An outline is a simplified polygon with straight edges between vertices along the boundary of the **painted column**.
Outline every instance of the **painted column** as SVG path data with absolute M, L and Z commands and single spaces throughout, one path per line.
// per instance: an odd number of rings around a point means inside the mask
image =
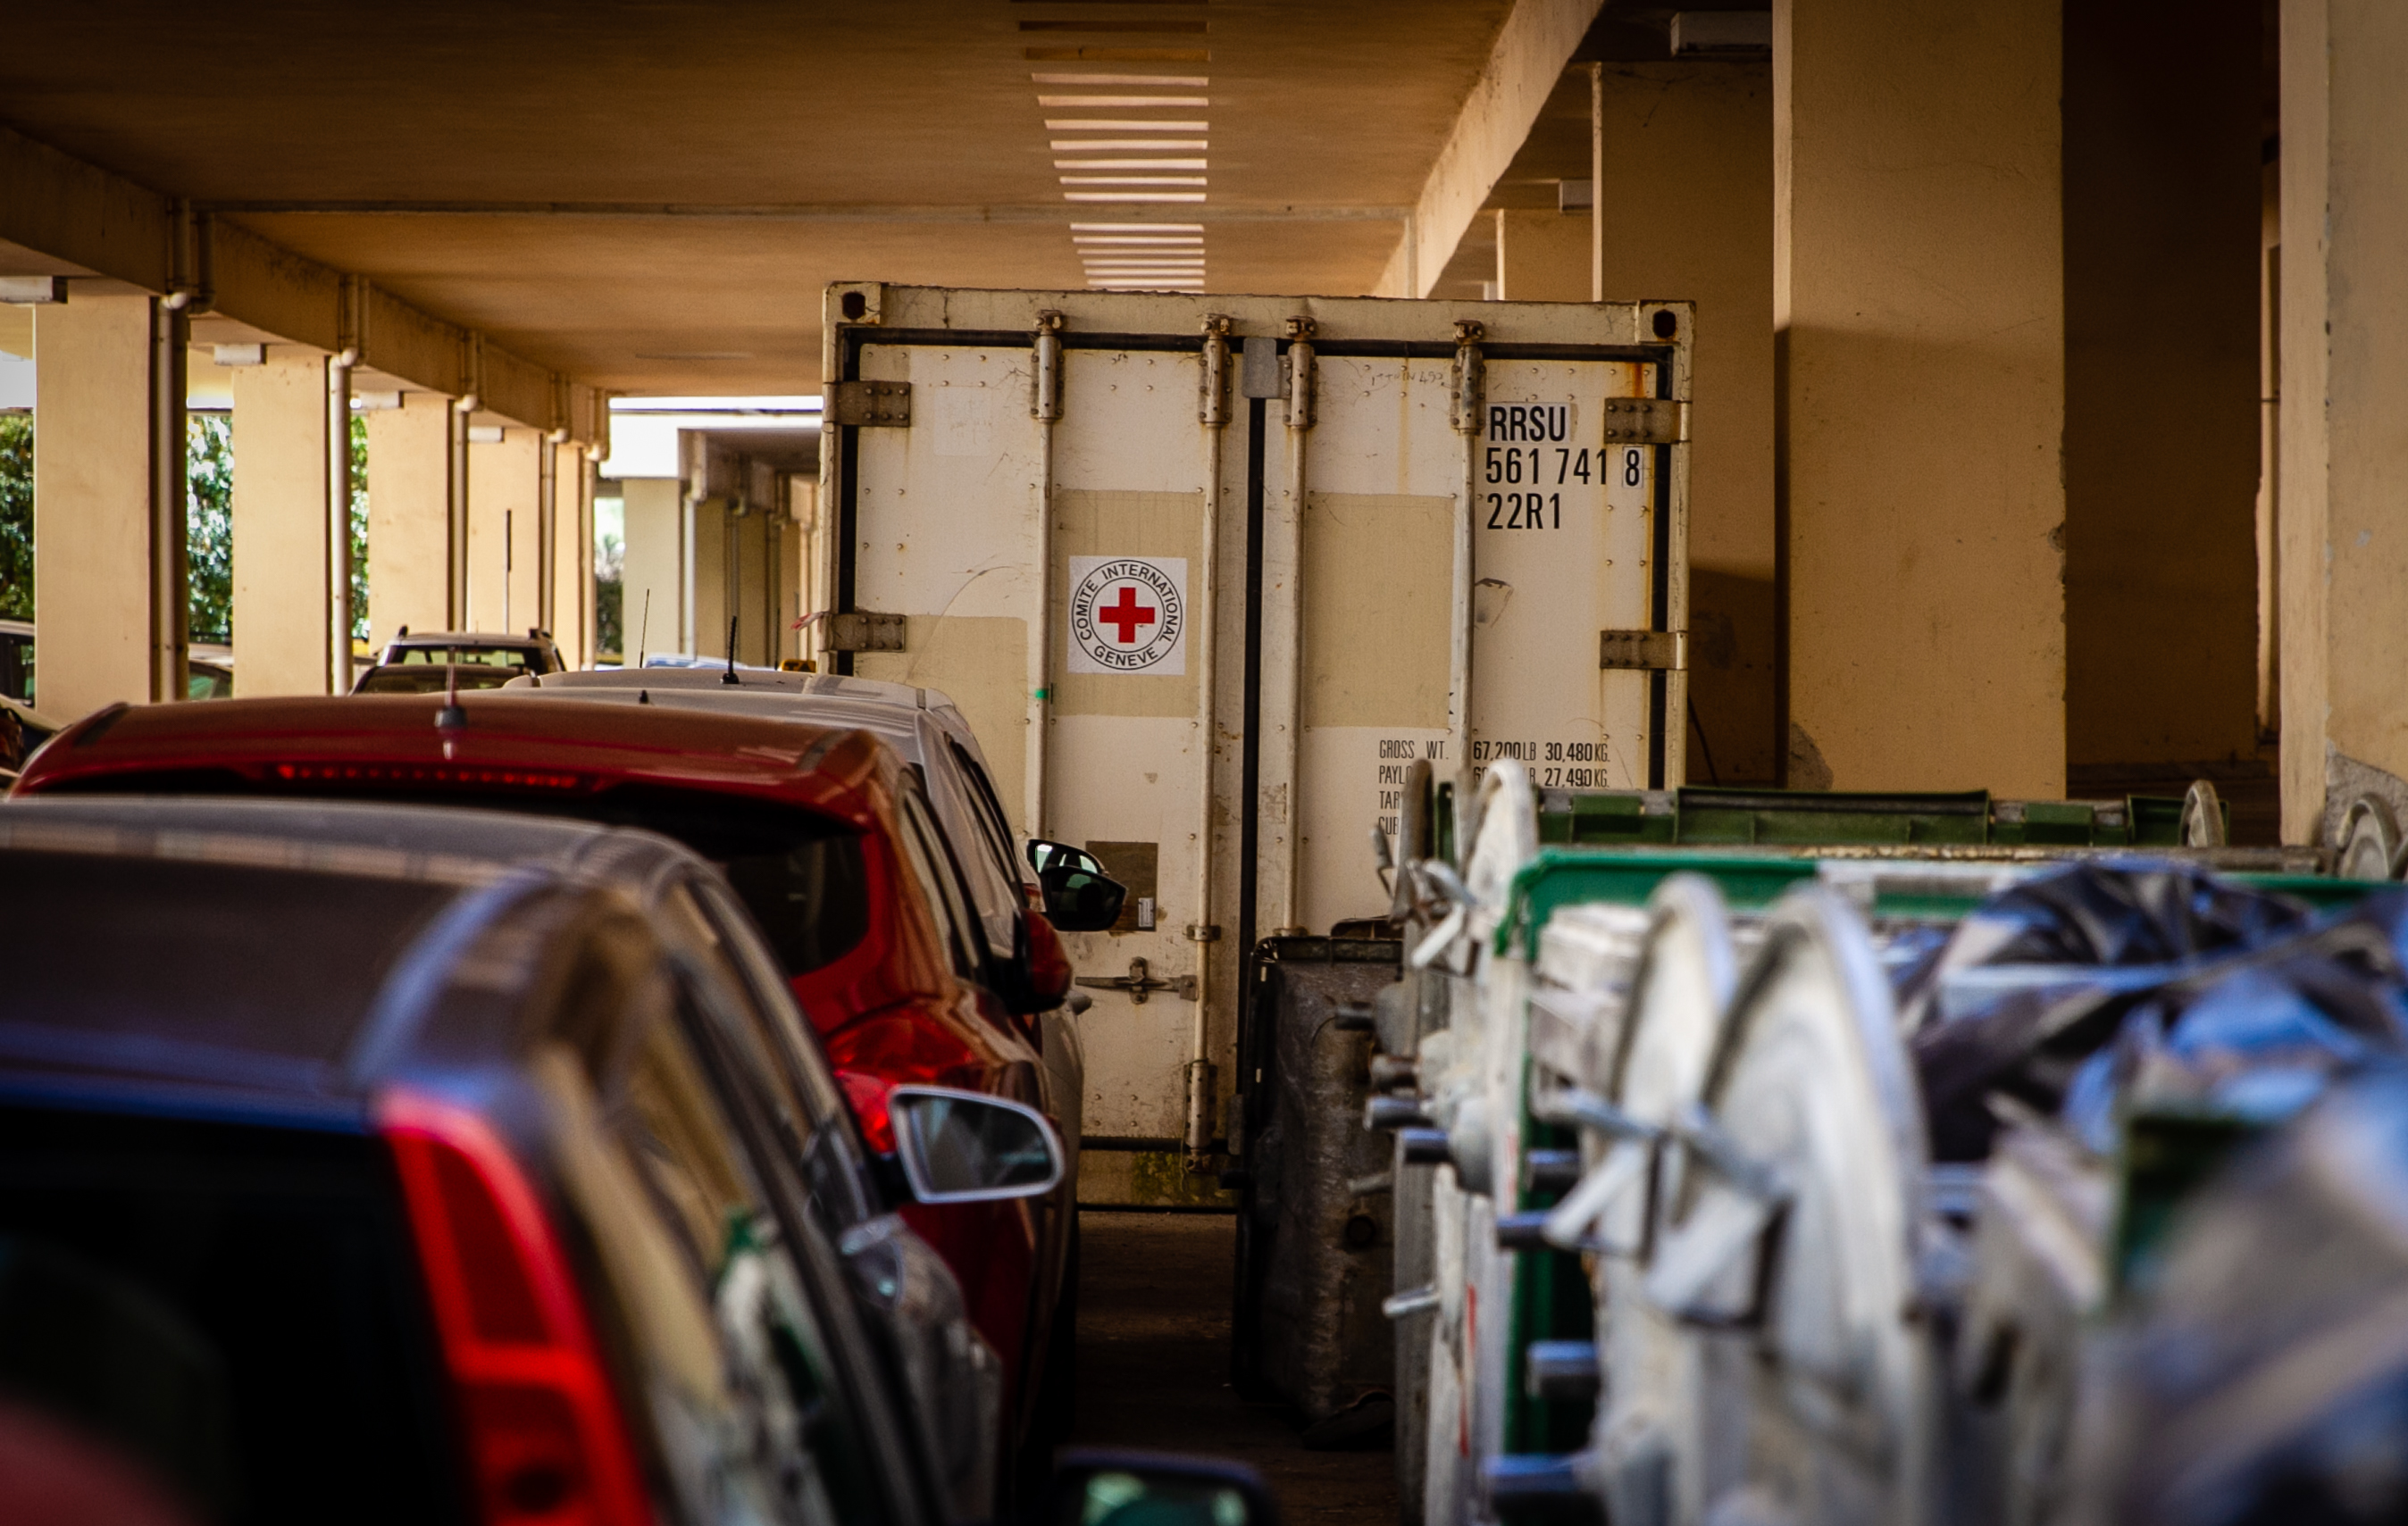
M 1977 7 L 1934 7 L 1913 0 L 1776 0 L 1773 15 L 1775 478 L 1786 653 L 1785 778 L 1794 787 L 1882 790 L 1985 788 L 2009 796 L 2061 796 L 2065 780 L 2062 436 L 2065 384 L 2060 168 L 2060 7 L 2057 0 L 2003 0 Z
M 2384 800 L 2398 821 L 2408 822 L 2408 718 L 2400 679 L 2408 655 L 2408 503 L 2400 487 L 2408 471 L 2408 96 L 2398 85 L 2408 70 L 2408 8 L 2372 0 L 2284 0 L 2281 10 L 2281 366 L 2279 501 L 2282 831 L 2286 843 L 2318 841 L 2361 794 Z
M 1770 785 L 1776 780 L 1773 427 L 1773 184 L 1770 64 L 1758 60 L 1604 64 L 1598 79 L 1602 291 L 1612 298 L 1656 295 L 1694 298 L 1699 307 L 1693 350 L 1692 466 L 1689 548 L 1690 707 L 1685 777 L 1692 783 Z
M 234 399 L 233 607 L 236 693 L 244 697 L 329 693 L 332 683 L 327 623 L 332 602 L 329 493 L 327 368 L 322 353 L 298 347 L 270 345 L 261 364 L 232 367 L 229 376 Z
M 1499 208 L 1491 214 L 1496 221 L 1498 300 L 1513 301 L 1586 302 L 1592 299 L 1592 222 L 1585 211 Z
M 367 409 L 369 530 L 368 544 L 371 642 L 380 646 L 404 626 L 420 632 L 452 629 L 455 621 L 451 601 L 452 404 L 449 398 L 434 393 L 405 393 L 398 407 Z
M 540 491 L 539 449 L 548 449 L 538 431 L 524 427 L 475 426 L 470 434 L 466 630 L 519 634 L 538 624 Z
M 590 666 L 595 655 L 592 618 L 595 545 L 593 472 L 583 446 L 571 440 L 541 447 L 554 453 L 554 542 L 551 560 L 553 576 L 552 635 L 571 666 Z
M 628 478 L 622 482 L 624 525 L 622 625 L 625 666 L 640 665 L 645 654 L 679 651 L 683 625 L 682 592 L 686 583 L 684 518 L 681 482 L 675 478 Z
M 182 321 L 150 297 L 73 292 L 65 303 L 35 308 L 35 355 L 39 411 L 35 449 L 36 703 L 46 714 L 71 720 L 108 704 L 181 698 L 185 651 Z

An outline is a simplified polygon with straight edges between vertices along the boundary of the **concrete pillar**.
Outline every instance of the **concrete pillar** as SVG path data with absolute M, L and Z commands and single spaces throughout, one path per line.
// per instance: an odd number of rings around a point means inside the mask
M 2397 819 L 2408 820 L 2408 719 L 2400 683 L 2408 652 L 2408 499 L 2399 489 L 2408 471 L 2408 7 L 2368 0 L 2284 0 L 2281 10 L 2281 355 L 2279 514 L 2282 831 L 2286 842 L 2315 842 L 2361 792 L 2385 797 Z
M 738 619 L 737 651 L 739 662 L 760 664 L 769 661 L 770 600 L 775 589 L 770 505 L 747 500 L 739 516 L 732 516 L 728 524 L 730 578 L 727 614 Z M 724 623 L 723 619 L 720 646 L 713 652 L 724 652 Z
M 545 447 L 538 431 L 518 427 L 476 430 L 468 445 L 467 630 L 519 634 L 539 623 L 540 452 Z
M 810 658 L 811 652 L 810 631 L 796 628 L 796 623 L 824 606 L 814 587 L 819 562 L 816 550 L 817 487 L 815 479 L 792 475 L 785 479 L 787 522 L 784 527 L 782 544 L 785 552 L 783 623 L 781 629 L 781 657 Z
M 35 531 L 38 705 L 47 713 L 67 720 L 115 702 L 144 703 L 182 697 L 186 643 L 183 364 L 186 324 L 149 296 L 74 293 L 66 303 L 36 308 L 34 344 L 39 411 L 35 448 Z
M 380 646 L 404 625 L 421 632 L 454 628 L 450 585 L 452 410 L 450 398 L 431 393 L 406 393 L 398 408 L 367 410 L 369 527 L 368 542 L 371 642 Z
M 2166 788 L 2203 772 L 2272 805 L 2271 773 L 2256 763 L 2257 548 L 2253 522 L 2258 474 L 2261 13 L 2255 0 L 2193 0 L 2172 26 L 2162 0 L 2089 0 L 2065 8 L 2064 274 L 2067 750 L 2077 795 Z
M 713 496 L 692 501 L 686 508 L 688 627 L 683 649 L 689 654 L 719 657 L 724 654 L 732 587 L 730 521 L 727 498 Z
M 234 398 L 233 623 L 237 692 L 245 697 L 330 693 L 332 687 L 327 620 L 333 600 L 327 370 L 323 354 L 297 347 L 270 345 L 264 364 L 232 368 L 229 377 Z
M 1592 299 L 1592 226 L 1585 211 L 1569 213 L 1545 209 L 1498 209 L 1494 212 L 1498 250 L 1497 276 L 1498 300 L 1522 301 L 1588 302 Z
M 1977 7 L 1934 7 L 1913 0 L 1775 0 L 1773 68 L 1777 492 L 1787 653 L 1785 777 L 1793 786 L 1886 790 L 1984 787 L 2013 797 L 2064 793 L 2063 427 L 2059 0 L 2002 0 Z
M 624 529 L 622 618 L 625 665 L 640 665 L 645 654 L 678 651 L 684 623 L 683 592 L 686 583 L 685 549 L 681 483 L 675 478 L 632 478 L 623 481 Z
M 589 666 L 594 660 L 594 570 L 595 546 L 593 471 L 582 446 L 573 442 L 544 445 L 553 458 L 553 545 L 552 558 L 551 632 L 571 666 Z
M 1598 227 L 1603 292 L 1612 298 L 1655 295 L 1694 298 L 1700 315 L 1694 336 L 1691 502 L 1689 530 L 1690 705 L 1686 777 L 1693 783 L 1772 784 L 1777 778 L 1775 570 L 1773 496 L 1773 174 L 1770 65 L 1753 62 L 1606 64 L 1598 80 L 1604 216 Z

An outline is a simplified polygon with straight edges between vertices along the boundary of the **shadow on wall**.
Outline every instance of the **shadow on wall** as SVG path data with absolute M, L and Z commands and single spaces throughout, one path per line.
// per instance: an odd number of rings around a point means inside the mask
M 1691 718 L 1687 737 L 1686 777 L 1690 783 L 1771 786 L 1776 780 L 1774 744 L 1774 592 L 1772 580 L 1693 566 L 1690 575 L 1689 689 Z

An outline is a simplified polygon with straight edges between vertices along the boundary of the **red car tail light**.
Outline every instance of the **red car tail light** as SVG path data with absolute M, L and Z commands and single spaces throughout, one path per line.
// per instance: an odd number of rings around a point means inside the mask
M 882 1154 L 893 1154 L 896 1145 L 886 1102 L 888 1090 L 899 1084 L 931 1084 L 979 1090 L 987 1072 L 981 1053 L 941 1022 L 922 1015 L 903 1014 L 874 1017 L 839 1029 L 824 1037 L 825 1051 L 871 1148 Z
M 639 1466 L 563 1249 L 534 1189 L 497 1134 L 475 1113 L 423 1093 L 396 1089 L 380 1098 L 378 1122 L 395 1162 L 466 1435 L 476 1499 L 485 1526 L 649 1526 L 651 1513 Z

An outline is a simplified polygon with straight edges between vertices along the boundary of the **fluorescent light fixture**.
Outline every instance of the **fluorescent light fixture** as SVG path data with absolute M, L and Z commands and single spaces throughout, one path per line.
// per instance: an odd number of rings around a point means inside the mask
M 504 427 L 497 425 L 472 425 L 467 430 L 468 442 L 472 444 L 498 444 L 504 441 Z
M 364 392 L 351 393 L 350 406 L 359 412 L 397 410 L 403 406 L 402 392 L 395 390 L 384 392 Z
M 1037 100 L 1039 107 L 1055 108 L 1197 107 L 1210 106 L 1209 98 L 1201 96 L 1152 95 L 1039 95 Z
M 212 346 L 212 358 L 215 364 L 222 367 L 245 367 L 264 365 L 265 346 L 262 344 L 221 344 Z
M 1073 221 L 1068 225 L 1074 235 L 1084 233 L 1204 234 L 1206 225 L 1198 223 L 1152 222 L 1131 222 L 1125 221 L 1100 223 Z
M 1206 150 L 1210 140 L 1201 138 L 1142 138 L 1084 139 L 1055 139 L 1049 146 L 1054 151 L 1147 150 Z
M 1031 73 L 1031 81 L 1039 84 L 1100 86 L 1109 85 L 1204 88 L 1210 85 L 1210 77 L 1053 73 Z
M 1202 170 L 1210 168 L 1208 159 L 1195 158 L 1072 159 L 1055 159 L 1053 165 L 1058 170 L 1110 169 L 1114 168 Z
M 41 305 L 64 302 L 66 298 L 65 281 L 58 278 L 47 276 L 0 277 L 0 303 L 22 305 Z
M 1209 132 L 1209 121 L 1155 121 L 1115 119 L 1072 120 L 1046 119 L 1043 124 L 1048 131 L 1197 132 Z
M 1164 204 L 1202 203 L 1207 200 L 1206 193 L 1151 193 L 1078 192 L 1063 192 L 1065 200 L 1079 203 Z
M 1188 186 L 1206 186 L 1210 178 L 1202 176 L 1058 176 L 1059 183 L 1067 185 Z

